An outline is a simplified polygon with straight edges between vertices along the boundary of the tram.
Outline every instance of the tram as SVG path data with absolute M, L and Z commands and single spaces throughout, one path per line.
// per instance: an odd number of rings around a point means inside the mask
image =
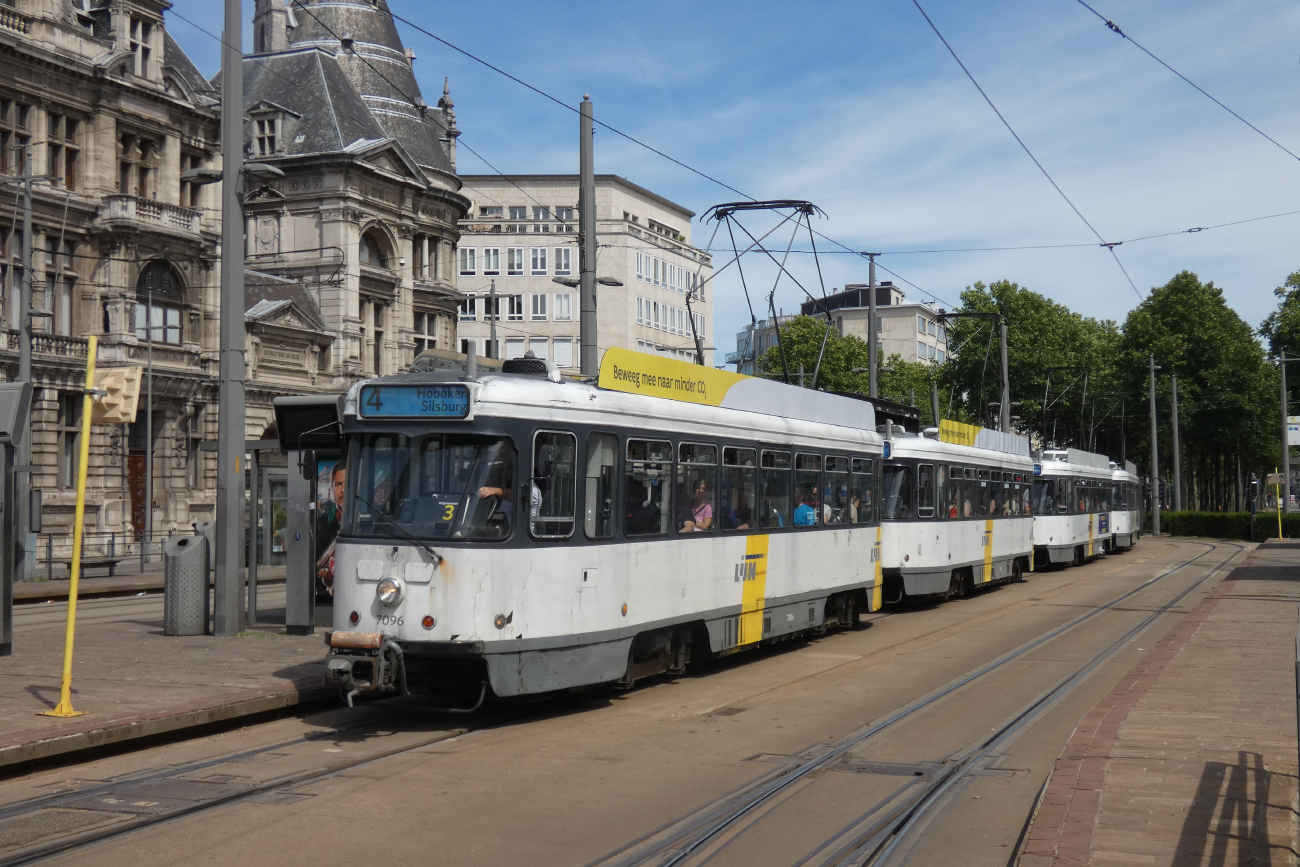
M 1122 467 L 1112 462 L 1112 508 L 1110 524 L 1112 534 L 1111 551 L 1127 551 L 1135 545 L 1141 534 L 1142 524 L 1142 484 L 1135 464 L 1127 460 Z
M 341 418 L 347 469 L 345 507 L 335 549 L 333 621 L 326 679 L 352 696 L 360 692 L 410 690 L 482 701 L 486 693 L 509 697 L 621 683 L 796 635 L 855 625 L 860 614 L 881 607 L 880 526 L 872 508 L 878 497 L 883 447 L 871 403 L 614 348 L 604 355 L 598 383 L 564 381 L 544 362 L 526 357 L 482 376 L 439 371 L 414 372 L 362 381 L 349 389 Z
M 1074 449 L 1044 451 L 1034 469 L 1033 500 L 1033 541 L 1036 565 L 1079 564 L 1103 554 L 1110 545 L 1112 537 L 1111 518 L 1112 475 L 1111 462 L 1107 456 Z
M 1034 467 L 1027 438 L 947 421 L 917 434 L 892 425 L 887 428 L 890 456 L 885 462 L 882 492 L 882 566 L 885 600 L 892 602 L 907 597 L 945 598 L 964 594 L 968 589 L 1016 580 L 1029 568 L 1033 549 L 1033 519 L 1030 501 Z

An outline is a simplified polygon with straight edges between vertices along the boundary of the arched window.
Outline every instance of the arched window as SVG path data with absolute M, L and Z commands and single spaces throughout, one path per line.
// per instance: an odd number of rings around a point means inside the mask
M 362 264 L 380 268 L 389 268 L 387 248 L 387 244 L 379 232 L 372 230 L 368 230 L 361 235 L 359 247 L 359 257 Z
M 176 345 L 180 345 L 182 341 L 183 292 L 178 275 L 169 263 L 158 259 L 146 265 L 137 280 L 134 322 L 136 337 L 142 340 L 151 339 L 155 342 Z

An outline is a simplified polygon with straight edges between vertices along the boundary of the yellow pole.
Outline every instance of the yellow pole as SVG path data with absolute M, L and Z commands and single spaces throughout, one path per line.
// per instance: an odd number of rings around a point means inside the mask
M 1277 506 L 1278 528 L 1278 538 L 1280 542 L 1283 538 L 1282 517 L 1281 489 L 1279 480 L 1279 484 L 1275 485 L 1276 494 L 1275 498 Z M 1275 467 L 1275 475 L 1277 475 L 1277 471 Z M 1276 476 L 1278 477 L 1280 481 L 1280 476 Z
M 74 710 L 71 701 L 72 666 L 78 586 L 81 567 L 81 551 L 83 539 L 86 486 L 90 442 L 92 427 L 94 378 L 97 348 L 97 337 L 92 335 L 88 337 L 88 357 L 85 392 L 83 397 L 81 438 L 79 448 L 76 503 L 74 516 L 73 547 L 70 566 L 71 570 L 60 701 L 55 709 L 40 714 L 57 717 L 71 717 L 86 713 Z

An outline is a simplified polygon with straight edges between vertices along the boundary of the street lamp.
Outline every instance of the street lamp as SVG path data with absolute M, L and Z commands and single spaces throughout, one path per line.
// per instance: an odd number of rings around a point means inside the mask
M 1290 450 L 1288 420 L 1289 404 L 1285 365 L 1289 363 L 1300 362 L 1300 357 L 1288 357 L 1286 352 L 1282 349 L 1277 357 L 1269 358 L 1270 361 L 1278 364 L 1280 376 L 1281 447 L 1282 465 L 1281 464 L 1282 484 L 1280 493 L 1283 511 L 1290 511 Z

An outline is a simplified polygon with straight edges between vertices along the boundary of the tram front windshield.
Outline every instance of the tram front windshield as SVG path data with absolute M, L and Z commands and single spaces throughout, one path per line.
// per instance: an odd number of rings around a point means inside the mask
M 442 434 L 411 436 L 392 434 L 371 434 L 355 437 L 349 457 L 349 501 L 345 510 L 345 532 L 351 535 L 390 538 L 501 540 L 509 536 L 517 500 L 515 472 L 516 451 L 509 438 Z

